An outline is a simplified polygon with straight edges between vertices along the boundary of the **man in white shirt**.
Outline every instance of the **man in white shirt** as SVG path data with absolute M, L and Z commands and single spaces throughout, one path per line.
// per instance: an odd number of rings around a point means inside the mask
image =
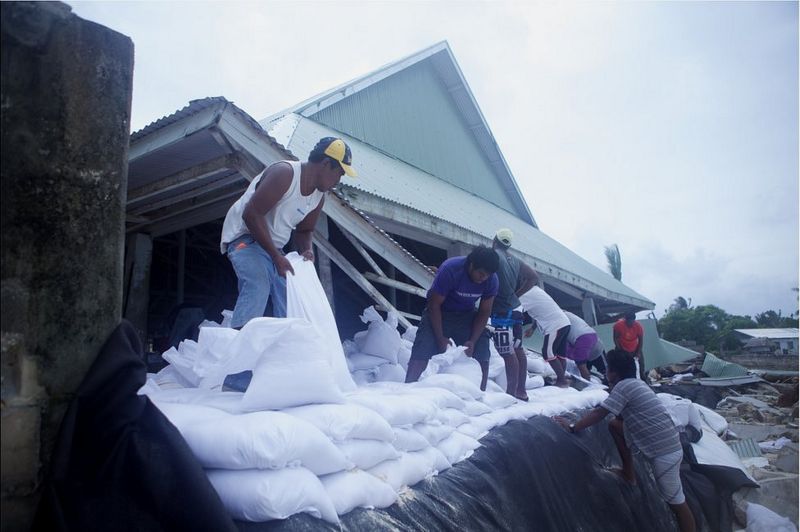
M 356 173 L 351 166 L 351 151 L 341 138 L 327 137 L 320 140 L 309 155 L 307 162 L 283 161 L 272 164 L 253 180 L 243 195 L 229 210 L 224 221 L 221 238 L 221 252 L 228 255 L 238 278 L 239 293 L 231 322 L 233 328 L 240 328 L 253 318 L 264 316 L 268 298 L 272 300 L 272 314 L 276 317 L 286 317 L 286 288 L 285 279 L 287 272 L 294 273 L 291 265 L 281 249 L 291 240 L 294 248 L 307 260 L 313 260 L 312 234 L 324 202 L 324 194 L 338 184 L 343 174 L 355 177 Z

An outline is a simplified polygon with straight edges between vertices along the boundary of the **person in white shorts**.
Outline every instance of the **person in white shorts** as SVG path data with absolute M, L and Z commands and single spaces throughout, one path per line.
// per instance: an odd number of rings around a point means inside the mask
M 555 301 L 539 286 L 534 286 L 530 290 L 519 296 L 522 311 L 527 313 L 534 321 L 544 336 L 544 340 L 542 348 L 542 356 L 551 365 L 557 376 L 556 385 L 562 387 L 568 386 L 568 382 L 565 376 L 567 340 L 570 329 L 570 322 L 568 318 Z
M 684 496 L 679 472 L 683 454 L 678 432 L 665 406 L 648 385 L 636 378 L 636 365 L 630 354 L 615 348 L 607 353 L 607 378 L 611 388 L 609 395 L 600 405 L 574 423 L 570 423 L 563 417 L 552 418 L 573 434 L 601 421 L 610 413 L 615 415 L 608 426 L 622 461 L 622 469 L 616 471 L 627 483 L 636 484 L 636 478 L 630 446 L 636 447 L 651 464 L 660 494 L 675 514 L 681 532 L 694 532 L 696 527 L 694 518 Z

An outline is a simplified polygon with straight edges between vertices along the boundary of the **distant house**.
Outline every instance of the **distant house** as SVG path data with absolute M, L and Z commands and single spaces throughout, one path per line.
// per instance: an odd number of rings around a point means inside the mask
M 736 334 L 745 344 L 745 350 L 754 353 L 759 353 L 798 354 L 798 328 L 766 328 L 764 329 L 735 329 Z

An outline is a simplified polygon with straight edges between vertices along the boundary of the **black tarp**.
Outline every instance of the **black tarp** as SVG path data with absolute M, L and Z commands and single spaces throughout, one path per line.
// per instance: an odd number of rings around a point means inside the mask
M 285 520 L 262 523 L 232 522 L 180 434 L 146 398 L 135 394 L 146 378 L 141 349 L 132 327 L 124 322 L 110 339 L 87 376 L 65 418 L 52 464 L 53 475 L 47 484 L 37 518 L 37 528 L 44 530 L 238 530 L 245 532 L 323 530 L 339 530 L 334 526 L 301 513 Z M 648 463 L 635 454 L 637 485 L 628 485 L 608 469 L 621 465 L 605 421 L 577 435 L 569 434 L 546 417 L 536 417 L 526 421 L 513 421 L 490 432 L 472 457 L 404 493 L 398 503 L 381 510 L 357 509 L 342 517 L 342 530 L 439 530 L 482 531 L 490 530 L 601 531 L 676 530 L 673 514 L 659 496 Z M 681 472 L 686 494 L 701 529 L 731 531 L 730 493 L 747 481 L 740 471 L 727 468 L 691 465 L 694 457 L 690 451 Z

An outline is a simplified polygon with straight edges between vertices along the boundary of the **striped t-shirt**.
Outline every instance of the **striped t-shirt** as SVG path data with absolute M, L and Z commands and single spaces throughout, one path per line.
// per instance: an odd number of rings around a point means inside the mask
M 682 449 L 677 430 L 668 412 L 656 395 L 643 381 L 632 378 L 628 378 L 620 381 L 615 385 L 609 395 L 603 402 L 601 406 L 614 414 L 623 418 L 626 438 L 629 444 L 634 444 L 647 458 L 653 458 Z

